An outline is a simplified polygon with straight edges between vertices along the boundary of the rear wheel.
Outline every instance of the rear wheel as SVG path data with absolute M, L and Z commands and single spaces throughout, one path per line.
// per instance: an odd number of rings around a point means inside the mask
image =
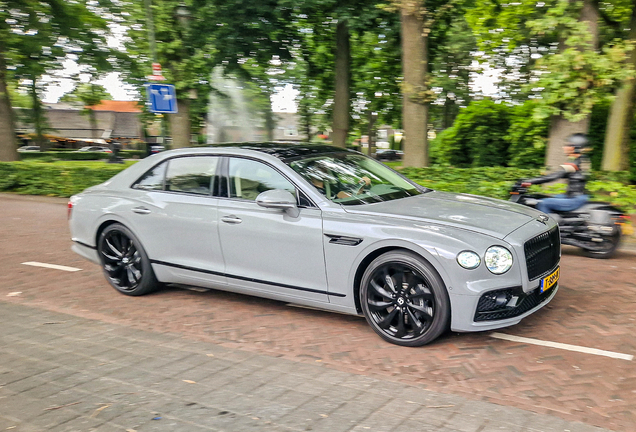
M 450 316 L 450 302 L 443 282 L 433 267 L 420 257 L 412 253 L 405 252 L 389 252 L 375 259 L 366 270 L 363 276 L 360 292 L 362 309 L 367 321 L 376 333 L 389 342 L 404 346 L 420 346 L 430 343 L 442 334 L 448 327 Z
M 98 252 L 106 278 L 113 287 L 123 294 L 134 296 L 144 295 L 154 290 L 157 286 L 157 281 L 148 258 L 140 242 L 130 230 L 121 224 L 116 223 L 108 226 L 100 235 L 98 242 Z
M 619 225 L 614 225 L 611 234 L 605 235 L 602 236 L 603 242 L 597 243 L 593 243 L 594 247 L 589 249 L 584 249 L 585 255 L 592 258 L 603 259 L 611 258 L 614 255 L 620 244 L 622 232 Z

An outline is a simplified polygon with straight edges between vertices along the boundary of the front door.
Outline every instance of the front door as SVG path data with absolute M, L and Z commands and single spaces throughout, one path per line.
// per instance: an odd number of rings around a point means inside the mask
M 300 208 L 300 216 L 293 218 L 281 210 L 260 207 L 255 201 L 258 194 L 270 189 L 286 189 L 296 196 L 296 190 L 293 184 L 274 168 L 261 162 L 244 158 L 229 158 L 228 197 L 219 199 L 218 208 L 220 241 L 226 266 L 227 284 L 235 286 L 328 302 L 323 248 L 321 211 L 317 208 L 306 207 Z

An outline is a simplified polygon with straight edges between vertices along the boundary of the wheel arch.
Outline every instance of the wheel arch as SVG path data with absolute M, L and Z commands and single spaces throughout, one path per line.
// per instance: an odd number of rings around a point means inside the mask
M 128 229 L 130 229 L 130 228 L 120 221 L 115 219 L 108 219 L 105 221 L 101 222 L 96 231 L 95 241 L 95 245 L 97 249 L 99 246 L 99 239 L 103 231 L 109 226 L 114 224 L 118 224 L 122 225 Z
M 416 255 L 421 259 L 429 263 L 444 284 L 447 294 L 450 298 L 448 280 L 440 271 L 440 263 L 437 261 L 426 256 L 414 248 L 410 248 L 403 245 L 391 245 L 380 247 L 370 252 L 362 259 L 357 268 L 354 277 L 353 284 L 354 298 L 356 311 L 358 314 L 362 314 L 362 310 L 360 300 L 360 291 L 362 278 L 365 271 L 374 259 L 388 252 L 401 251 L 411 253 Z M 452 314 L 452 307 L 451 309 L 451 316 Z

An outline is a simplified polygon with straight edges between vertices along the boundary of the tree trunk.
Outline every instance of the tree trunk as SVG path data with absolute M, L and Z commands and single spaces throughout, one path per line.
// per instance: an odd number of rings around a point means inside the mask
M 427 69 L 427 41 L 423 31 L 423 20 L 416 10 L 410 10 L 409 6 L 404 5 L 401 11 L 402 47 L 402 59 L 404 79 L 403 90 L 403 100 L 404 150 L 403 167 L 424 167 L 428 165 L 427 131 L 428 115 L 428 105 L 417 98 L 417 93 L 425 91 L 425 77 Z
M 48 141 L 46 141 L 44 136 L 45 120 L 43 114 L 42 104 L 37 93 L 37 84 L 36 77 L 32 75 L 31 93 L 32 105 L 33 121 L 35 132 L 35 144 L 39 146 L 41 151 L 45 151 L 48 150 Z
M 310 111 L 309 109 L 307 85 L 305 81 L 307 78 L 303 78 L 300 87 L 300 92 L 298 102 L 298 115 L 300 118 L 301 130 L 304 135 L 304 142 L 311 142 L 311 120 L 312 122 Z
M 452 119 L 451 121 L 452 112 L 451 114 L 452 104 L 455 102 L 446 96 L 443 108 L 442 130 L 444 130 L 452 126 Z
M 590 122 L 590 115 L 579 122 L 574 123 L 567 120 L 562 116 L 552 116 L 549 134 L 549 144 L 546 155 L 546 166 L 549 171 L 554 171 L 561 165 L 568 161 L 564 153 L 562 147 L 566 144 L 566 140 L 569 135 L 576 133 L 587 133 Z
M 6 65 L 4 57 L 5 49 L 4 44 L 0 36 L 0 138 L 0 161 L 14 161 L 19 160 L 17 150 L 17 146 L 13 114 L 7 83 Z
M 0 20 L 0 114 L 0 151 L 0 161 L 14 161 L 19 160 L 16 137 L 14 119 L 14 115 L 8 90 L 6 61 L 5 59 L 6 47 L 5 43 L 7 34 L 9 34 L 10 30 L 5 20 Z
M 612 104 L 609 112 L 604 147 L 602 163 L 602 169 L 608 171 L 628 170 L 630 165 L 630 130 L 634 114 L 634 100 L 636 96 L 636 86 L 633 78 L 625 81 L 616 94 L 616 98 Z M 630 24 L 629 40 L 636 43 L 636 0 L 634 0 Z M 632 67 L 636 67 L 636 49 L 632 49 L 629 60 Z
M 335 71 L 335 90 L 333 116 L 333 145 L 345 148 L 349 126 L 349 73 L 350 63 L 349 40 L 349 32 L 346 20 L 338 22 L 336 32 L 336 48 Z
M 552 117 L 550 128 L 548 146 L 546 154 L 546 167 L 550 170 L 554 170 L 567 161 L 567 158 L 562 149 L 566 142 L 566 138 L 573 133 L 587 133 L 589 129 L 590 119 L 590 114 L 584 119 L 576 123 L 566 120 L 562 115 Z M 580 22 L 586 22 L 592 37 L 592 47 L 595 51 L 598 47 L 599 34 L 598 29 L 599 12 L 593 4 L 593 0 L 584 0 L 583 6 L 580 17 Z M 586 47 L 581 47 L 581 49 L 586 49 Z
M 266 105 L 264 114 L 265 120 L 265 126 L 267 134 L 267 141 L 272 142 L 274 139 L 274 130 L 276 123 L 274 118 L 274 114 L 271 108 L 271 103 Z
M 375 117 L 372 110 L 369 107 L 368 116 L 368 155 L 371 157 L 375 157 L 376 148 L 375 131 Z
M 183 98 L 178 100 L 177 104 L 178 112 L 174 114 L 170 114 L 170 124 L 172 139 L 172 149 L 188 147 L 190 146 L 190 138 L 191 132 L 189 112 L 189 108 L 190 100 Z
M 93 139 L 99 138 L 98 135 L 98 126 L 97 121 L 96 114 L 94 110 L 89 108 L 88 114 L 89 118 L 89 122 L 91 127 L 91 135 Z

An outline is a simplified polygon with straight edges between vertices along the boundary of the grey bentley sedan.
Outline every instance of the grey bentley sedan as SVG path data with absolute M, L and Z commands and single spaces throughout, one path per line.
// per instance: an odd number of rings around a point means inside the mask
M 385 340 L 399 345 L 418 346 L 431 342 L 448 329 L 462 332 L 488 330 L 512 325 L 546 305 L 558 291 L 560 248 L 558 225 L 541 212 L 514 203 L 464 194 L 445 193 L 423 188 L 382 164 L 359 153 L 329 146 L 271 144 L 218 146 L 162 152 L 141 161 L 105 182 L 70 198 L 69 215 L 74 252 L 102 266 L 106 278 L 114 288 L 125 295 L 145 295 L 162 284 L 180 284 L 238 292 L 340 312 L 364 315 L 372 329 Z

